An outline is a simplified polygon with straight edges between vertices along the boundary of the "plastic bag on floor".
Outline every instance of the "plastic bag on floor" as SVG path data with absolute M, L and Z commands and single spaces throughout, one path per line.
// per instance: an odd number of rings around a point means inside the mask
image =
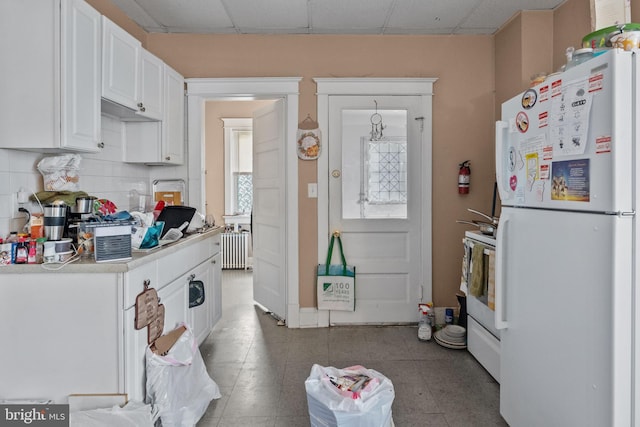
M 153 420 L 151 406 L 139 402 L 131 401 L 123 407 L 115 406 L 111 408 L 86 410 L 73 412 L 69 413 L 69 427 L 153 427 Z
M 312 427 L 385 427 L 393 425 L 391 408 L 395 395 L 392 382 L 386 377 L 377 371 L 359 366 L 354 366 L 342 369 L 331 367 L 323 367 L 314 363 L 310 375 L 305 382 L 310 419 Z
M 147 380 L 146 384 L 147 402 L 151 404 L 159 417 L 163 427 L 193 427 L 206 411 L 211 400 L 220 398 L 221 394 L 217 385 L 208 374 L 197 344 L 197 341 L 188 325 L 182 324 L 178 328 L 159 338 L 145 350 Z

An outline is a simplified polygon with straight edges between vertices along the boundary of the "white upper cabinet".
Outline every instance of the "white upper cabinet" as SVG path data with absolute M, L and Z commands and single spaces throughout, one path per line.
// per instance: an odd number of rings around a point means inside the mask
M 142 101 L 137 104 L 141 114 L 145 115 L 156 120 L 163 120 L 164 94 L 164 62 L 160 59 L 146 50 L 142 48 L 141 63 L 141 71 L 140 98 Z
M 165 66 L 166 77 L 165 80 L 165 94 L 166 98 L 165 107 L 165 114 L 163 124 L 162 150 L 161 157 L 162 163 L 177 164 L 182 164 L 184 160 L 184 148 L 185 144 L 184 139 L 184 77 L 170 67 Z
M 103 99 L 116 104 L 103 103 L 104 112 L 121 118 L 126 121 L 161 120 L 163 115 L 164 65 L 163 61 L 144 49 L 137 39 L 103 15 L 102 20 L 103 35 L 102 58 L 103 64 L 102 95 Z M 125 106 L 128 110 L 119 108 Z
M 164 104 L 161 122 L 129 121 L 125 123 L 124 148 L 124 162 L 141 163 L 157 165 L 183 165 L 185 148 L 184 131 L 184 77 L 164 63 L 164 78 L 163 82 Z
M 2 78 L 0 82 L 0 148 L 12 148 L 50 152 L 62 150 L 94 152 L 100 151 L 101 39 L 101 27 L 100 14 L 83 0 L 1 0 L 0 5 L 0 54 L 2 60 Z
M 140 76 L 141 54 L 142 47 L 140 42 L 120 27 L 104 16 L 102 16 L 102 31 L 103 35 L 102 54 L 103 73 L 102 82 L 102 97 L 134 110 L 137 110 L 140 96 Z

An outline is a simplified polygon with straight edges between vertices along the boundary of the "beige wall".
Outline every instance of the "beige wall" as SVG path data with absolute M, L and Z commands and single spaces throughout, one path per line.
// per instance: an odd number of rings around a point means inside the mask
M 459 285 L 462 237 L 465 227 L 454 222 L 458 218 L 474 218 L 466 210 L 467 206 L 490 212 L 494 178 L 493 144 L 494 124 L 499 103 L 525 88 L 531 75 L 541 71 L 551 72 L 564 63 L 564 49 L 569 45 L 579 46 L 583 36 L 590 32 L 589 0 L 569 0 L 554 12 L 526 12 L 515 17 L 495 36 L 374 36 L 288 35 L 212 35 L 143 33 L 106 0 L 88 0 L 99 10 L 141 39 L 146 47 L 186 77 L 252 77 L 303 76 L 300 86 L 299 121 L 309 114 L 317 118 L 314 77 L 436 77 L 433 111 L 433 300 L 437 306 L 456 304 L 455 293 Z M 314 267 L 318 260 L 316 200 L 306 198 L 307 183 L 316 181 L 316 162 L 299 162 L 300 261 L 300 303 L 302 307 L 314 306 Z M 459 196 L 456 189 L 458 164 L 464 160 L 471 160 L 472 179 L 470 195 Z M 640 0 L 631 0 L 636 23 Z
M 433 224 L 434 245 L 433 266 L 434 300 L 438 305 L 455 304 L 455 292 L 459 284 L 461 252 L 461 240 L 465 227 L 455 223 L 455 218 L 468 217 L 467 206 L 490 211 L 494 176 L 492 156 L 493 102 L 493 41 L 491 36 L 334 36 L 180 35 L 148 34 L 148 48 L 187 77 L 301 76 L 299 121 L 308 115 L 317 116 L 314 77 L 436 77 L 433 121 L 434 193 Z M 300 302 L 303 307 L 314 306 L 314 268 L 318 261 L 316 200 L 306 197 L 307 182 L 316 182 L 316 162 L 299 162 L 300 257 Z M 472 187 L 469 196 L 458 196 L 456 187 L 458 163 L 469 158 L 472 163 Z

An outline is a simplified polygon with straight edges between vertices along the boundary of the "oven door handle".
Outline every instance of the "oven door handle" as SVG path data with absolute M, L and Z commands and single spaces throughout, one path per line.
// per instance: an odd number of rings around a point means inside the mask
M 510 220 L 508 213 L 502 213 L 500 220 L 500 225 L 498 228 L 496 237 L 495 282 L 495 326 L 498 330 L 507 329 L 509 326 L 506 316 L 506 303 L 505 292 L 506 288 L 505 279 L 505 274 L 506 266 L 505 257 L 508 252 L 506 245 L 506 237 L 508 231 Z

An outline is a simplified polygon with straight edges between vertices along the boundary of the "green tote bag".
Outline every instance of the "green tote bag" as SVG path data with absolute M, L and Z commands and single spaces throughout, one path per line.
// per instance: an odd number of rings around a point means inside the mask
M 326 263 L 317 265 L 317 290 L 318 310 L 325 310 L 355 311 L 355 284 L 356 270 L 355 266 L 347 265 L 341 240 L 338 233 L 334 233 L 331 238 Z M 338 242 L 342 264 L 331 264 L 335 240 Z

